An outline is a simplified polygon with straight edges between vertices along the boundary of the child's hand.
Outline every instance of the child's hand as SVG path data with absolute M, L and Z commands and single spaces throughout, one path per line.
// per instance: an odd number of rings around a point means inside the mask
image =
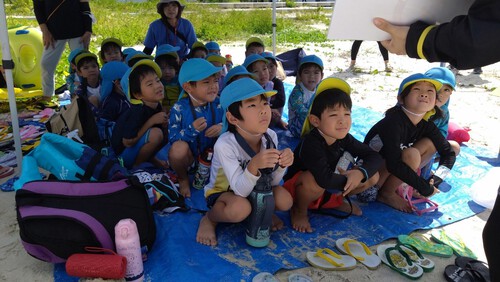
M 346 171 L 339 167 L 336 168 L 338 169 L 340 174 L 346 176 L 347 180 L 346 184 L 344 187 L 344 192 L 341 194 L 344 196 L 348 195 L 351 192 L 357 187 L 358 187 L 364 177 L 363 173 L 359 170 L 357 169 L 353 169 Z
M 168 121 L 168 117 L 166 113 L 164 112 L 158 112 L 150 118 L 153 124 L 163 125 L 167 123 Z
M 192 125 L 194 129 L 200 132 L 204 130 L 207 126 L 206 120 L 205 117 L 201 117 L 193 121 Z
M 216 124 L 208 128 L 205 132 L 205 136 L 210 138 L 217 137 L 220 135 L 222 129 L 222 125 L 220 124 Z
M 279 117 L 280 119 L 281 115 L 281 114 L 279 110 L 277 109 L 271 109 L 271 113 L 273 118 L 277 118 Z
M 247 167 L 250 172 L 254 175 L 259 175 L 258 169 L 268 168 L 274 168 L 274 167 L 279 161 L 280 156 L 280 152 L 276 149 L 265 149 L 267 150 L 262 150 L 251 159 Z
M 286 148 L 280 152 L 279 161 L 279 165 L 283 168 L 288 167 L 293 164 L 294 157 L 293 152 L 289 149 L 291 148 Z

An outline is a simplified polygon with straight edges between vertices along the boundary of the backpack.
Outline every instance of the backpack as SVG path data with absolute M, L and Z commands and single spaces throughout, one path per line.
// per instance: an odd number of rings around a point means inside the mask
M 130 218 L 136 222 L 143 250 L 151 250 L 156 236 L 156 227 L 148 197 L 144 187 L 128 179 L 124 179 L 113 182 L 97 182 L 45 181 L 33 181 L 25 184 L 15 195 L 17 218 L 20 230 L 21 241 L 25 249 L 31 256 L 47 262 L 58 263 L 66 261 L 70 255 L 77 253 L 85 253 L 85 247 L 97 247 L 115 250 L 114 237 L 114 227 L 121 219 Z

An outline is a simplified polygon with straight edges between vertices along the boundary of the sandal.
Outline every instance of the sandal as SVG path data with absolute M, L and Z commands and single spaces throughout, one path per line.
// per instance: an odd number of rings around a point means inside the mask
M 449 265 L 445 267 L 444 275 L 446 280 L 452 282 L 486 282 L 490 280 L 485 280 L 480 276 L 479 275 L 476 270 L 471 269 L 467 268 L 462 268 L 458 266 L 454 265 Z
M 462 257 L 460 256 L 455 259 L 455 265 L 456 265 L 461 268 L 475 270 L 475 272 L 473 272 L 474 276 L 478 277 L 480 280 L 485 281 L 490 281 L 490 276 L 488 264 L 482 261 L 477 260 L 469 257 Z
M 14 173 L 14 168 L 7 166 L 1 166 L 0 164 L 0 179 L 6 178 Z
M 350 270 L 356 268 L 356 261 L 353 257 L 346 255 L 340 255 L 331 250 L 332 249 L 324 248 L 323 249 L 319 249 L 315 252 L 307 252 L 306 255 L 307 260 L 311 265 L 320 269 L 327 270 Z
M 379 245 L 377 248 L 377 254 L 380 258 L 382 262 L 398 273 L 410 279 L 415 280 L 419 279 L 423 275 L 424 271 L 420 266 L 415 263 L 413 263 L 409 256 L 405 252 L 400 249 L 395 247 L 395 245 L 391 244 L 387 244 L 385 245 Z
M 435 256 L 443 257 L 447 258 L 453 256 L 453 250 L 450 246 L 443 244 L 434 243 L 428 238 L 419 233 L 415 233 L 409 236 L 407 235 L 398 235 L 398 241 L 403 244 L 411 245 L 418 249 L 421 253 L 428 254 Z
M 410 186 L 405 183 L 404 183 L 397 188 L 397 193 L 405 200 L 406 200 L 414 212 L 419 216 L 425 213 L 435 211 L 439 206 L 438 204 L 434 202 L 427 198 L 422 198 L 414 200 L 413 199 L 413 193 L 414 188 Z M 421 203 L 424 203 L 430 205 L 426 208 L 422 209 L 418 209 L 416 205 Z
M 451 247 L 456 255 L 459 256 L 469 257 L 477 260 L 477 256 L 469 249 L 458 235 L 454 236 L 449 236 L 445 231 L 441 229 L 442 230 L 433 230 L 431 233 L 432 239 L 437 242 L 443 244 L 445 244 Z
M 418 249 L 411 245 L 403 244 L 400 243 L 396 244 L 396 248 L 398 248 L 409 256 L 410 259 L 422 268 L 424 272 L 428 272 L 432 271 L 435 267 L 435 263 L 431 260 L 423 256 Z

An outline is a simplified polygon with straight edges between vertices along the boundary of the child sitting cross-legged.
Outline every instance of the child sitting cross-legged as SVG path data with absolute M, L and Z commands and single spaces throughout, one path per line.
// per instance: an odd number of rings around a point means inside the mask
M 158 65 L 151 60 L 143 59 L 138 62 L 126 72 L 121 81 L 121 84 L 126 95 L 130 98 L 131 108 L 122 113 L 118 119 L 114 127 L 111 139 L 112 147 L 116 155 L 122 158 L 124 166 L 129 169 L 142 163 L 146 162 L 150 162 L 158 167 L 167 168 L 168 166 L 166 162 L 155 157 L 156 153 L 165 145 L 165 135 L 166 125 L 168 120 L 167 115 L 162 109 L 161 102 L 164 97 L 164 89 L 160 79 L 161 71 Z
M 169 128 L 169 141 L 171 145 L 169 152 L 169 161 L 170 165 L 177 175 L 179 186 L 179 192 L 185 197 L 191 197 L 190 184 L 187 172 L 196 168 L 198 156 L 207 150 L 212 148 L 221 131 L 222 125 L 222 110 L 220 106 L 218 95 L 219 85 L 218 74 L 222 68 L 216 67 L 209 62 L 203 59 L 194 58 L 187 61 L 182 64 L 179 74 L 179 82 L 183 89 L 180 95 L 179 101 L 175 103 L 171 109 L 168 130 Z
M 221 222 L 232 223 L 239 223 L 246 219 L 252 211 L 251 203 L 247 198 L 251 193 L 259 180 L 265 174 L 270 175 L 276 210 L 287 211 L 292 205 L 292 196 L 279 184 L 287 167 L 293 163 L 293 154 L 289 148 L 279 151 L 276 147 L 278 142 L 276 133 L 268 128 L 271 120 L 271 109 L 267 99 L 277 91 L 263 89 L 256 81 L 250 78 L 242 78 L 233 82 L 224 89 L 221 95 L 221 104 L 226 113 L 223 122 L 223 133 L 216 142 L 214 150 L 214 157 L 212 161 L 210 181 L 205 187 L 205 195 L 207 204 L 210 209 L 200 221 L 196 238 L 199 243 L 213 246 L 217 244 L 216 231 L 217 224 Z M 282 229 L 284 223 L 274 214 L 272 230 Z
M 378 175 L 377 171 L 382 162 L 381 156 L 365 144 L 355 139 L 349 132 L 351 125 L 351 112 L 352 102 L 350 97 L 351 87 L 344 81 L 337 78 L 326 78 L 317 86 L 317 93 L 310 106 L 308 115 L 303 127 L 303 137 L 294 152 L 294 163 L 289 169 L 285 177 L 285 187 L 290 191 L 295 190 L 294 204 L 291 210 L 291 222 L 294 229 L 300 232 L 313 232 L 307 214 L 309 205 L 321 197 L 327 192 L 345 197 L 357 194 L 375 185 L 378 180 Z M 361 211 L 355 204 L 351 207 L 340 199 L 342 203 L 335 209 L 360 215 Z M 357 159 L 353 167 L 344 165 L 342 160 L 347 159 L 348 154 Z

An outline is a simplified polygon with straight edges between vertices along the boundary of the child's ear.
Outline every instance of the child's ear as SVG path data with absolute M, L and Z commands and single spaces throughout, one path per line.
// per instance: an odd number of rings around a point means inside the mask
M 403 100 L 402 95 L 398 95 L 397 100 L 399 105 L 404 105 L 404 98 Z
M 190 82 L 186 82 L 182 84 L 182 87 L 187 93 L 191 93 L 191 91 L 193 88 L 193 87 Z
M 311 114 L 308 117 L 308 118 L 311 124 L 315 127 L 319 127 L 320 123 L 320 119 L 315 115 Z
M 228 111 L 226 113 L 226 118 L 229 123 L 233 125 L 236 125 L 239 120 L 235 117 Z

